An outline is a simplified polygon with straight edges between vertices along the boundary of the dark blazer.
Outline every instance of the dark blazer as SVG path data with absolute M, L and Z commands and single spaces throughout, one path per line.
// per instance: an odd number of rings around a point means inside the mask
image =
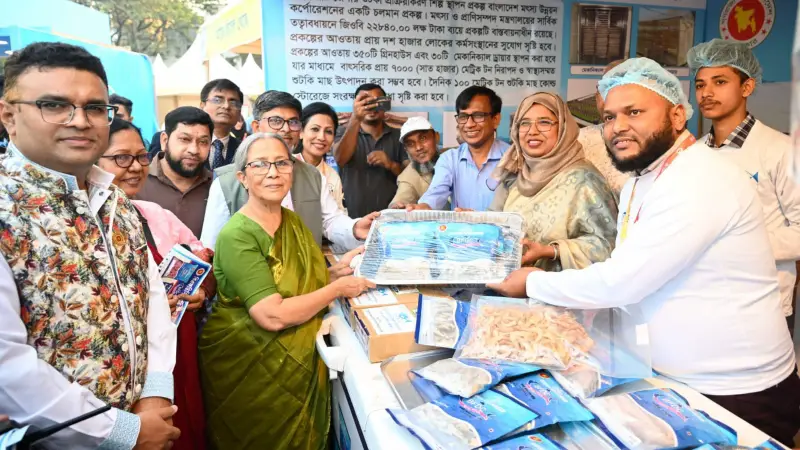
M 153 136 L 150 141 L 148 149 L 148 155 L 151 161 L 155 158 L 155 157 L 161 150 L 161 135 L 163 131 L 157 131 Z

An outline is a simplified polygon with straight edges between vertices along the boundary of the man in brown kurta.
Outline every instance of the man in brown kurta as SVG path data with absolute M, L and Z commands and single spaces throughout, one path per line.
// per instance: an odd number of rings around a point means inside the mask
M 150 167 L 148 178 L 144 186 L 137 196 L 138 199 L 153 202 L 172 212 L 197 236 L 201 234 L 207 201 L 212 180 L 212 174 L 204 165 L 209 155 L 214 126 L 208 113 L 194 107 L 180 107 L 169 113 L 165 119 L 165 130 L 161 135 L 162 150 L 156 157 Z

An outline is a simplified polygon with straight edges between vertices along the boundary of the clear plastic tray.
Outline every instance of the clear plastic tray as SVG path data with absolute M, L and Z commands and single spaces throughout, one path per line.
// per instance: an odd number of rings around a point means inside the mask
M 482 285 L 503 281 L 507 275 L 520 268 L 524 220 L 518 213 L 483 212 L 422 211 L 383 210 L 373 224 L 366 241 L 364 254 L 355 274 L 380 285 Z

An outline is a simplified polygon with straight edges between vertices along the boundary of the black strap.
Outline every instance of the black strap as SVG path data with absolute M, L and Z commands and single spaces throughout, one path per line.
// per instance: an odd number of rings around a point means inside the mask
M 154 238 L 149 227 L 148 223 L 146 219 L 139 210 L 140 209 L 133 207 L 136 211 L 141 223 L 142 223 L 143 229 L 148 246 L 154 249 L 158 248 L 157 247 Z

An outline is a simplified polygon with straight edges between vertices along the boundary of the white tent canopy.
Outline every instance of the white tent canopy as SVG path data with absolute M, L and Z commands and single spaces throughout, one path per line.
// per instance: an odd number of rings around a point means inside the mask
M 259 95 L 265 91 L 263 70 L 258 66 L 252 54 L 247 56 L 247 58 L 240 71 L 241 82 L 240 87 L 245 94 L 249 96 L 255 96 Z
M 156 90 L 157 96 L 171 96 L 187 94 L 198 95 L 208 80 L 204 64 L 205 40 L 205 36 L 201 31 L 186 53 L 173 64 L 164 72 L 160 76 L 156 72 Z

